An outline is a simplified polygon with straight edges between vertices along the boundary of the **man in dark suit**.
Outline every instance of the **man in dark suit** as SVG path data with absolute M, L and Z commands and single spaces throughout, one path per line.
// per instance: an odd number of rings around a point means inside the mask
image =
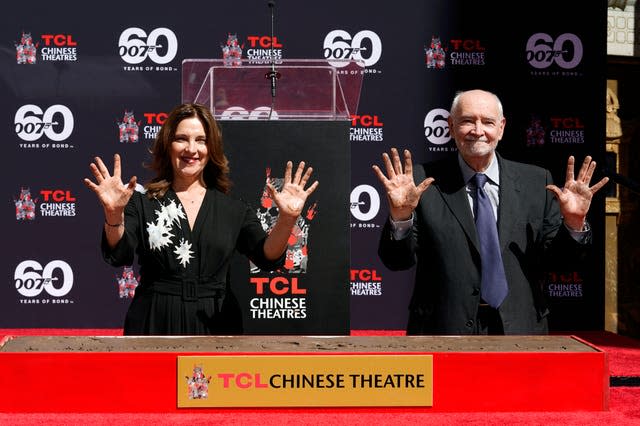
M 590 243 L 591 231 L 586 219 L 593 195 L 608 182 L 608 177 L 589 187 L 596 164 L 588 155 L 574 179 L 574 156 L 569 157 L 565 183 L 562 189 L 554 185 L 549 171 L 536 166 L 506 160 L 494 151 L 503 135 L 506 122 L 499 97 L 482 89 L 456 93 L 448 120 L 450 132 L 458 149 L 458 156 L 413 167 L 410 151 L 404 150 L 404 162 L 395 148 L 382 156 L 386 174 L 377 166 L 372 166 L 387 194 L 390 216 L 382 231 L 379 249 L 380 260 L 391 270 L 404 270 L 416 265 L 415 285 L 409 308 L 410 312 L 407 334 L 548 334 L 547 309 L 538 278 L 546 257 L 572 250 L 576 252 Z M 477 232 L 475 220 L 483 203 L 481 199 L 490 201 L 482 211 L 487 211 L 493 227 L 497 221 L 496 251 L 491 261 L 486 250 L 480 248 L 485 232 Z M 491 284 L 499 283 L 497 299 L 485 295 Z M 488 179 L 476 185 L 474 176 L 483 173 Z M 495 270 L 493 278 L 482 277 Z

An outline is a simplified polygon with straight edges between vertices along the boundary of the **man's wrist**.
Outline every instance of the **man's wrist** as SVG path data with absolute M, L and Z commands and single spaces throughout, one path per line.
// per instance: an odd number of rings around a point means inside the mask
M 411 215 L 408 220 L 398 221 L 394 220 L 390 214 L 389 221 L 391 229 L 391 233 L 394 240 L 400 240 L 406 237 L 409 233 L 413 225 L 414 214 L 413 211 Z
M 406 219 L 395 219 L 390 213 L 389 218 L 392 224 L 399 224 L 406 223 L 410 221 L 413 221 L 414 216 L 414 212 L 411 212 L 409 216 L 408 215 Z
M 590 231 L 590 227 L 589 223 L 585 220 L 582 225 L 583 226 L 577 227 L 576 227 L 569 225 L 565 220 L 564 223 L 565 226 L 569 231 L 574 232 L 586 232 Z

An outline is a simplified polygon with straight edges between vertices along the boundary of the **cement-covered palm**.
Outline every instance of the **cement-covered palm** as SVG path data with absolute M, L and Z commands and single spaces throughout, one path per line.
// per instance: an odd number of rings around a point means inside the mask
M 384 188 L 389 204 L 390 214 L 393 220 L 405 220 L 411 217 L 412 212 L 417 206 L 422 194 L 435 179 L 429 177 L 425 179 L 416 186 L 413 176 L 413 167 L 410 150 L 404 150 L 404 167 L 400 159 L 400 156 L 396 148 L 391 148 L 391 155 L 383 152 L 383 161 L 386 171 L 386 176 L 378 166 L 374 165 L 373 169 Z
M 266 185 L 281 215 L 292 217 L 298 217 L 302 212 L 305 203 L 310 194 L 313 193 L 318 185 L 317 181 L 305 189 L 313 171 L 313 167 L 308 167 L 305 172 L 305 161 L 300 162 L 295 174 L 292 177 L 292 170 L 293 166 L 291 161 L 288 161 L 286 166 L 283 186 L 280 191 L 276 190 L 270 182 Z
M 589 186 L 596 167 L 596 162 L 592 160 L 592 156 L 586 156 L 579 171 L 578 176 L 574 178 L 574 170 L 575 160 L 573 156 L 570 156 L 567 164 L 566 179 L 563 188 L 560 188 L 555 185 L 548 185 L 546 188 L 554 193 L 558 200 L 562 216 L 566 225 L 573 229 L 581 229 L 585 221 L 594 194 L 608 182 L 608 178 L 606 176 L 593 186 Z
M 121 163 L 119 155 L 115 153 L 114 160 L 114 167 L 113 174 L 111 174 L 100 157 L 95 157 L 95 163 L 90 164 L 91 171 L 95 179 L 95 183 L 88 179 L 84 180 L 85 184 L 96 194 L 106 213 L 123 212 L 125 207 L 132 195 L 136 184 L 136 176 L 132 177 L 126 186 L 122 181 L 121 176 Z

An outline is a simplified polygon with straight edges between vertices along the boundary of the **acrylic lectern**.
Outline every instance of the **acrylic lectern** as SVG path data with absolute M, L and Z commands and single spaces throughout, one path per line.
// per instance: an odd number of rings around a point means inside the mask
M 277 208 L 265 190 L 266 180 L 282 185 L 286 162 L 291 160 L 296 168 L 301 160 L 313 168 L 312 180 L 319 180 L 319 186 L 309 198 L 289 240 L 284 269 L 277 271 L 262 271 L 240 255 L 235 259 L 230 278 L 231 288 L 243 317 L 244 334 L 335 335 L 348 335 L 350 331 L 349 309 L 350 301 L 350 216 L 349 205 L 350 183 L 350 153 L 349 136 L 352 114 L 356 114 L 362 83 L 363 65 L 354 61 L 328 63 L 324 60 L 282 60 L 275 63 L 252 64 L 245 61 L 240 66 L 227 66 L 223 60 L 185 59 L 182 66 L 182 101 L 208 105 L 222 130 L 225 152 L 229 160 L 233 185 L 231 195 L 244 200 L 253 207 L 267 233 L 278 218 Z

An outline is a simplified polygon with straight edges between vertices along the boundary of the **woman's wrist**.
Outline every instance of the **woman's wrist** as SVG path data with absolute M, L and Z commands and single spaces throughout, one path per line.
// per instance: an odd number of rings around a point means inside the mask
M 124 225 L 124 212 L 120 211 L 121 212 L 114 211 L 116 212 L 105 212 L 105 219 L 104 221 L 106 226 L 113 228 L 117 228 Z

